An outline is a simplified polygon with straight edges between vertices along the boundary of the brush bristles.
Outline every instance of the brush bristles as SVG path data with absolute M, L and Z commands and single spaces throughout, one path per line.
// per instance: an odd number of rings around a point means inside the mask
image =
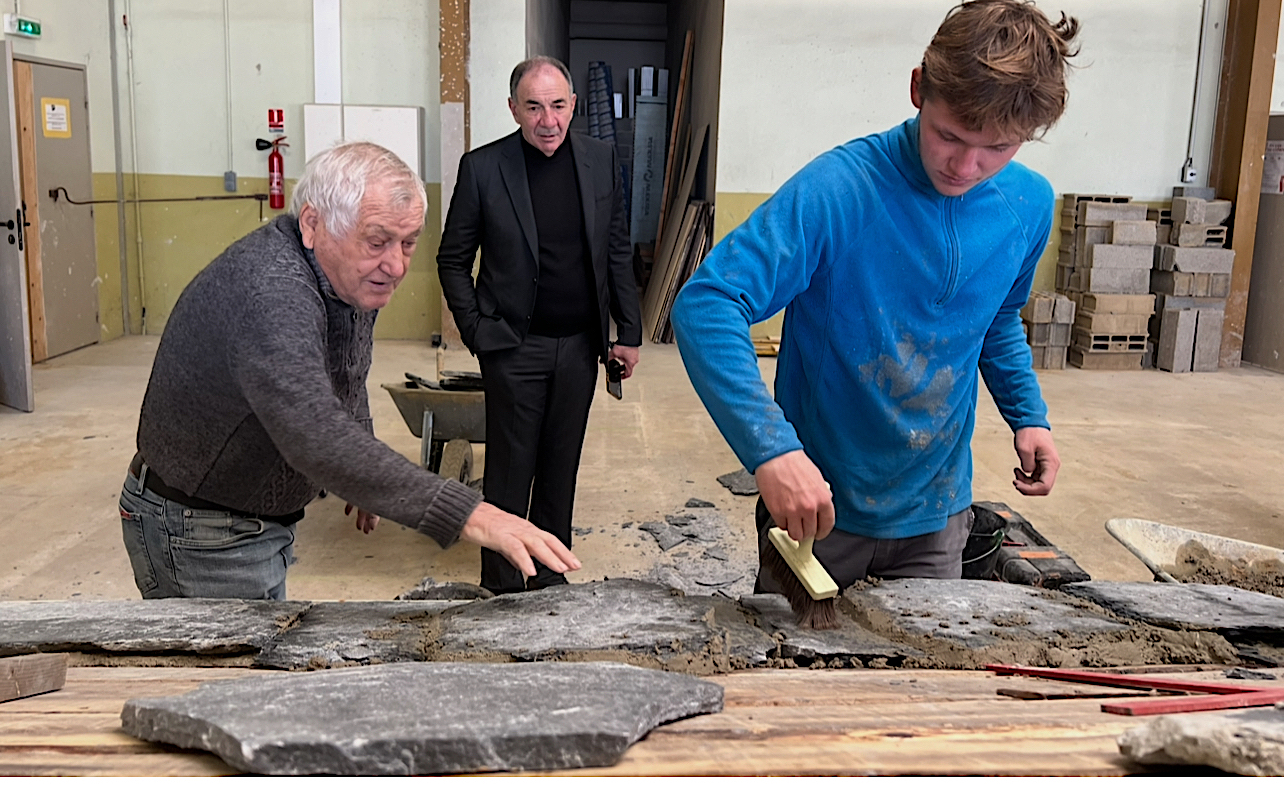
M 799 580 L 777 548 L 770 542 L 766 542 L 764 553 L 762 558 L 763 566 L 775 581 L 788 601 L 799 626 L 820 630 L 837 629 L 839 624 L 836 608 L 836 600 L 833 598 L 814 600 Z

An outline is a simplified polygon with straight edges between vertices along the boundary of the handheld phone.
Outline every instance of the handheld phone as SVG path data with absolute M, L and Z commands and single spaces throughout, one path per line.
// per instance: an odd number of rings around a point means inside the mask
M 623 364 L 618 360 L 613 359 L 608 361 L 606 368 L 607 380 L 607 390 L 610 395 L 617 399 L 622 399 L 622 378 L 625 368 Z

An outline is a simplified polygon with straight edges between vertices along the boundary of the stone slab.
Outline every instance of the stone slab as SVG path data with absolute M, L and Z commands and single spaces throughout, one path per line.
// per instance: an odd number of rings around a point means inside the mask
M 462 603 L 456 600 L 424 600 L 420 601 L 360 601 L 316 603 L 302 615 L 298 624 L 277 636 L 254 661 L 259 666 L 292 670 L 305 669 L 311 670 L 380 663 L 427 661 L 426 648 L 436 633 L 437 613 Z
M 547 588 L 532 592 L 500 596 L 448 610 L 440 615 L 441 632 L 431 652 L 436 661 L 575 661 L 608 660 L 696 674 L 709 674 L 760 665 L 776 646 L 767 634 L 749 628 L 749 617 L 725 597 L 688 596 L 664 586 L 636 580 L 618 579 Z
M 1284 599 L 1231 586 L 1194 583 L 1174 584 L 1170 583 L 1093 581 L 1062 586 L 1062 591 L 1094 602 L 1124 617 L 1174 629 L 1193 629 L 1252 634 L 1265 637 L 1270 633 L 1284 641 Z
M 119 601 L 0 601 L 0 656 L 42 652 L 47 653 L 76 651 L 90 653 L 145 654 L 170 653 L 225 656 L 256 653 L 311 606 L 308 602 L 281 602 L 215 599 L 159 599 Z
M 182 696 L 128 700 L 121 714 L 123 730 L 136 737 L 211 752 L 242 771 L 273 775 L 407 775 L 608 766 L 618 762 L 628 747 L 663 722 L 722 710 L 723 692 L 719 685 L 690 677 L 611 663 L 547 664 L 475 664 L 443 663 L 389 665 L 212 682 Z
M 734 494 L 741 495 L 755 495 L 759 493 L 755 477 L 744 468 L 718 476 L 717 481 Z
M 776 657 L 786 666 L 844 668 L 881 667 L 899 667 L 908 657 L 923 657 L 923 652 L 907 645 L 893 642 L 877 635 L 848 618 L 840 615 L 840 627 L 832 630 L 817 630 L 799 626 L 786 598 L 777 594 L 755 594 L 741 598 L 741 604 L 757 618 L 759 628 L 773 635 L 780 645 Z
M 1274 707 L 1221 712 L 1159 716 L 1125 732 L 1118 739 L 1119 750 L 1125 757 L 1143 764 L 1211 766 L 1226 772 L 1248 776 L 1278 776 L 1284 773 L 1284 710 Z
M 978 668 L 995 661 L 1055 667 L 1214 662 L 1233 661 L 1237 653 L 1223 637 L 1208 633 L 1178 633 L 1148 625 L 1124 621 L 1081 598 L 1062 593 L 992 581 L 971 580 L 908 579 L 886 580 L 871 586 L 854 585 L 845 592 L 840 607 L 867 629 L 894 642 L 904 642 L 925 652 L 924 667 Z

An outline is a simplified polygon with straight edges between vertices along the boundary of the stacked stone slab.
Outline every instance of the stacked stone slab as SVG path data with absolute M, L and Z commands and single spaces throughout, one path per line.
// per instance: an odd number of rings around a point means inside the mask
M 1062 243 L 1058 269 L 1058 290 L 1070 296 L 1078 306 L 1067 360 L 1079 368 L 1122 370 L 1140 368 L 1146 344 L 1151 307 L 1148 301 L 1124 299 L 1094 299 L 1100 297 L 1128 297 L 1148 294 L 1150 273 L 1158 231 L 1156 220 L 1148 218 L 1148 208 L 1142 204 L 1132 203 L 1129 196 L 1072 194 L 1065 194 L 1062 221 Z
M 1218 368 L 1222 330 L 1235 252 L 1226 248 L 1226 223 L 1233 207 L 1229 200 L 1217 200 L 1211 188 L 1177 187 L 1174 193 L 1166 239 L 1162 225 L 1159 230 L 1160 242 L 1155 248 L 1149 288 L 1156 296 L 1156 310 L 1149 327 L 1156 368 L 1171 372 L 1214 371 Z
M 1059 294 L 1034 291 L 1020 313 L 1031 349 L 1034 369 L 1061 369 L 1065 367 L 1075 313 L 1075 304 L 1069 297 Z

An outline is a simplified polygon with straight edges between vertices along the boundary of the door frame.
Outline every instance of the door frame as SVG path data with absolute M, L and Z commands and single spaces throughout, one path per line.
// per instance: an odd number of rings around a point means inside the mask
M 7 282 L 0 283 L 0 300 L 7 300 L 5 307 L 13 306 L 17 308 L 13 316 L 0 311 L 0 339 L 5 345 L 0 349 L 0 368 L 10 381 L 0 381 L 0 395 L 4 405 L 29 412 L 34 410 L 34 394 L 32 380 L 31 346 L 28 306 L 25 255 L 19 254 L 13 267 L 0 267 L 0 278 Z M 8 156 L 12 160 L 13 180 L 11 185 L 0 184 L 0 199 L 11 193 L 15 201 L 13 208 L 16 214 L 20 209 L 20 196 L 17 136 L 16 123 L 7 130 L 10 137 L 8 151 L 0 150 L 0 157 Z M 4 39 L 0 57 L 3 61 L 4 94 L 7 98 L 5 124 L 15 121 L 14 83 L 12 42 Z M 9 286 L 17 286 L 17 294 L 5 293 Z M 8 208 L 0 204 L 0 211 L 7 216 Z

